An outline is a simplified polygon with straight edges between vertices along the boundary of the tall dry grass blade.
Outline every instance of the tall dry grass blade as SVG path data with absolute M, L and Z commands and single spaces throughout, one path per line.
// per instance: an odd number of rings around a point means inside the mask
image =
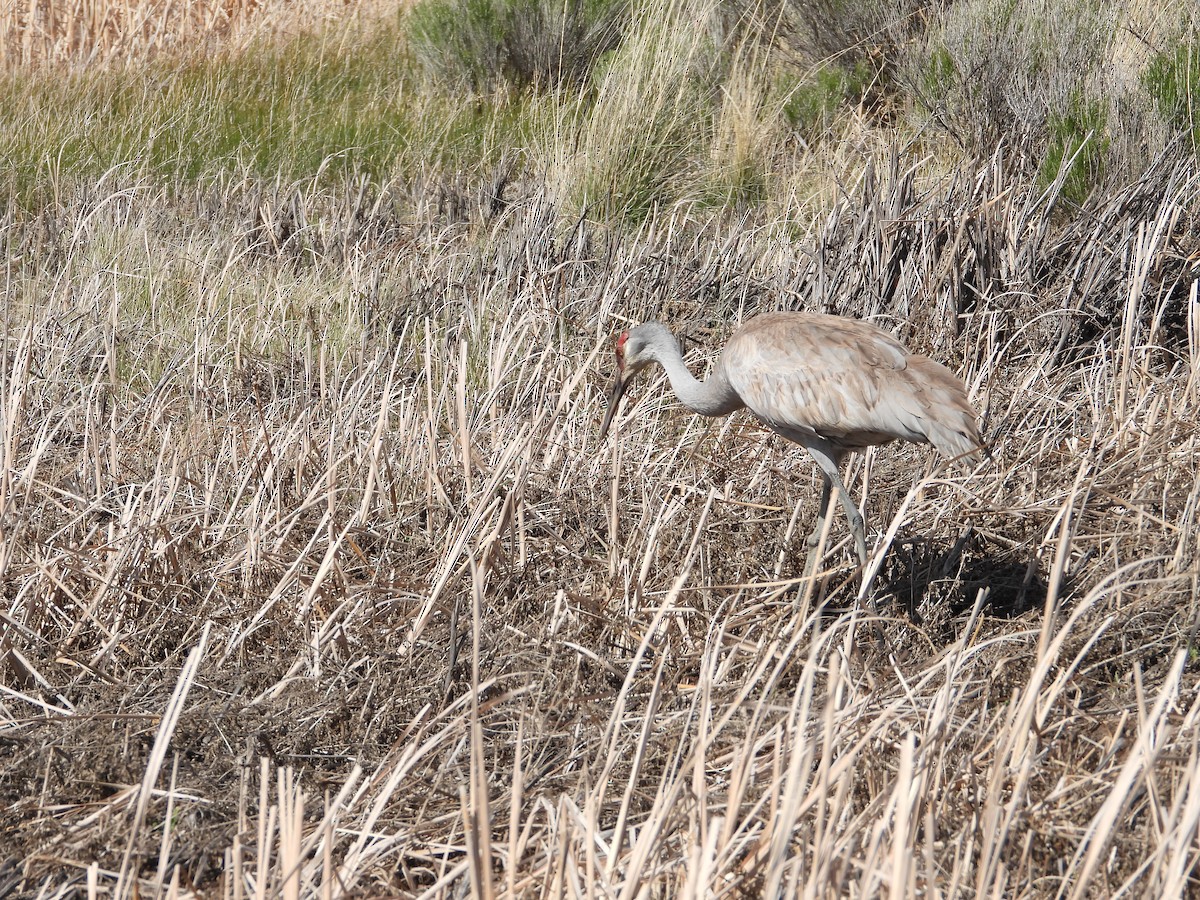
M 259 769 L 259 793 L 256 878 L 253 888 L 253 893 L 259 900 L 263 900 L 270 895 L 270 881 L 272 850 L 279 809 L 277 805 L 268 803 L 270 782 L 269 773 L 269 760 L 265 757 L 261 757 Z
M 197 643 L 189 653 L 180 671 L 175 687 L 164 711 L 137 795 L 137 800 L 119 873 L 113 892 L 115 897 L 123 898 L 136 892 L 136 877 L 131 869 L 155 785 L 169 745 L 206 650 L 212 623 L 206 622 Z
M 171 777 L 167 797 L 167 805 L 164 817 L 163 834 L 159 850 L 159 862 L 154 881 L 160 886 L 166 881 L 166 869 L 170 855 L 172 841 L 174 814 L 174 806 L 178 777 L 179 759 L 177 753 L 173 758 Z M 178 878 L 178 867 L 174 871 L 174 877 Z
M 467 408 L 467 371 L 468 367 L 467 342 L 464 340 L 459 342 L 458 363 L 458 373 L 456 385 L 456 407 L 459 441 L 466 497 L 468 500 L 473 497 L 472 482 L 472 457 L 471 440 Z
M 773 819 L 766 824 L 770 841 L 764 876 L 768 895 L 778 896 L 789 868 L 797 864 L 790 852 L 794 829 L 800 815 L 801 805 L 809 791 L 809 773 L 812 751 L 811 743 L 805 739 L 808 733 L 810 717 L 813 713 L 813 702 L 816 671 L 814 666 L 806 665 L 799 683 L 793 693 L 784 734 L 792 739 L 787 742 L 786 765 L 778 791 L 779 806 Z M 813 643 L 808 661 L 812 662 L 819 643 Z
M 279 847 L 277 858 L 282 877 L 279 889 L 282 900 L 298 900 L 301 889 L 302 869 L 306 855 L 301 852 L 304 828 L 304 796 L 292 767 L 282 767 L 277 770 L 277 794 L 279 801 Z
M 1139 729 L 1138 739 L 1130 751 L 1102 806 L 1090 822 L 1077 852 L 1069 863 L 1059 896 L 1081 897 L 1087 895 L 1101 860 L 1118 826 L 1117 819 L 1129 803 L 1136 781 L 1153 770 L 1155 759 L 1161 748 L 1159 743 L 1162 737 L 1161 722 L 1169 706 L 1177 702 L 1179 682 L 1186 660 L 1185 652 L 1179 651 L 1173 661 L 1168 675 L 1161 687 L 1154 706 Z M 1068 884 L 1072 885 L 1069 896 L 1064 888 Z
M 608 857 L 604 872 L 604 882 L 610 884 L 614 883 L 618 862 L 624 859 L 624 845 L 633 795 L 638 786 L 661 691 L 661 681 L 664 667 L 661 661 L 656 668 L 654 680 L 650 692 L 624 790 L 618 810 L 616 822 L 609 840 Z M 603 779 L 597 788 L 596 807 L 602 806 L 605 793 L 609 785 Z M 614 748 L 620 741 L 620 734 L 615 732 L 612 737 Z M 610 751 L 610 759 L 616 758 Z
M 463 807 L 464 825 L 471 866 L 473 893 L 484 900 L 493 900 L 495 893 L 493 879 L 491 838 L 492 830 L 488 779 L 484 749 L 479 699 L 480 681 L 480 653 L 484 591 L 484 576 L 473 556 L 469 555 L 472 580 L 472 654 L 471 658 L 470 753 L 470 779 L 468 788 L 460 788 L 465 802 Z M 464 464 L 470 466 L 469 458 L 464 457 Z

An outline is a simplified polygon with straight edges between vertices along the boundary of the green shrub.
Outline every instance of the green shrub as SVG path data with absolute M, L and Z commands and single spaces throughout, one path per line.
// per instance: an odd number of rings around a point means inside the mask
M 784 115 L 790 125 L 808 137 L 816 137 L 829 130 L 837 112 L 847 104 L 857 103 L 863 99 L 874 74 L 866 62 L 858 62 L 849 67 L 833 63 L 821 66 L 811 78 L 799 81 L 788 92 L 783 108 Z
M 1098 103 L 1086 100 L 1081 94 L 1076 94 L 1070 108 L 1064 112 L 1052 114 L 1047 122 L 1047 150 L 1038 171 L 1038 182 L 1044 188 L 1062 176 L 1061 196 L 1077 204 L 1082 204 L 1103 176 L 1109 140 L 1106 135 L 1106 109 Z
M 1105 168 L 1104 158 L 1110 146 L 1103 131 L 1113 120 L 1107 112 L 1119 94 L 1112 80 L 1111 51 L 1118 14 L 1113 0 L 964 0 L 944 10 L 923 41 L 915 44 L 903 67 L 903 77 L 916 99 L 916 109 L 972 153 L 989 154 L 1003 142 L 1019 165 L 1048 183 L 1055 179 L 1062 164 L 1079 152 L 1063 187 L 1070 193 L 1086 192 Z
M 891 85 L 895 63 L 902 57 L 902 49 L 924 31 L 924 9 L 930 5 L 929 0 L 772 0 L 765 0 L 761 5 L 768 20 L 774 19 L 779 41 L 797 53 L 808 63 L 822 65 L 836 63 L 851 71 L 865 65 L 873 74 L 871 81 Z
M 858 107 L 874 124 L 892 124 L 895 111 L 906 97 L 902 65 L 910 46 L 922 40 L 927 27 L 927 18 L 944 0 L 758 0 L 773 45 L 781 48 L 806 83 L 793 98 L 784 114 L 797 130 L 820 133 L 828 129 L 835 111 L 849 103 Z
M 428 0 L 415 6 L 410 19 L 411 42 L 417 60 L 430 77 L 454 89 L 465 87 L 482 92 L 506 83 L 520 89 L 533 85 L 554 86 L 585 83 L 599 59 L 619 46 L 629 17 L 626 0 Z
M 1153 99 L 1161 115 L 1174 128 L 1190 135 L 1194 148 L 1200 148 L 1200 35 L 1193 34 L 1189 39 L 1181 40 L 1172 52 L 1156 54 L 1140 77 L 1142 85 Z
M 398 22 L 381 22 L 349 41 L 302 35 L 283 43 L 256 45 L 246 51 L 178 61 L 166 56 L 143 67 L 73 73 L 12 74 L 0 79 L 0 160 L 0 190 L 30 197 L 62 179 L 95 179 L 115 167 L 131 168 L 147 177 L 201 179 L 230 170 L 286 180 L 364 175 L 379 180 L 425 178 L 431 172 L 490 165 L 521 140 L 531 99 L 517 96 L 503 102 L 477 103 L 421 91 Z
M 577 96 L 544 136 L 553 184 L 574 208 L 590 210 L 605 218 L 639 220 L 657 206 L 691 194 L 704 176 L 696 170 L 709 167 L 713 135 L 720 113 L 721 77 L 728 74 L 710 28 L 718 3 L 691 4 L 685 0 L 650 0 L 638 6 L 624 43 L 606 61 L 586 97 Z M 727 166 L 731 160 L 729 153 L 721 153 Z

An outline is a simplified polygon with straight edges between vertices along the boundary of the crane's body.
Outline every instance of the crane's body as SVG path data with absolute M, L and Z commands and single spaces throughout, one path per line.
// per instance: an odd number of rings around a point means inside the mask
M 863 519 L 845 489 L 838 470 L 845 453 L 896 440 L 930 444 L 949 458 L 971 455 L 983 448 L 963 381 L 931 358 L 910 353 L 893 335 L 867 322 L 816 313 L 784 312 L 758 315 L 732 334 L 707 380 L 700 383 L 686 368 L 676 340 L 662 324 L 648 323 L 621 334 L 616 344 L 618 370 L 600 432 L 603 439 L 629 378 L 654 361 L 665 368 L 675 395 L 691 410 L 705 416 L 725 415 L 745 406 L 770 429 L 807 449 L 823 472 L 824 488 L 817 525 L 810 539 L 809 571 L 814 566 L 817 541 L 824 525 L 832 489 L 836 486 L 850 522 L 861 562 L 867 562 Z

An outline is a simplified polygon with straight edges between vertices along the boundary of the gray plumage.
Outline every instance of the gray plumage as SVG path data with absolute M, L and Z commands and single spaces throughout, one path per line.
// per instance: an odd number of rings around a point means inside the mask
M 676 397 L 691 410 L 704 416 L 719 416 L 746 407 L 769 428 L 806 448 L 823 471 L 824 487 L 817 526 L 810 538 L 810 570 L 834 485 L 850 520 L 861 562 L 867 562 L 863 521 L 844 487 L 838 470 L 845 453 L 896 440 L 930 444 L 948 458 L 971 457 L 984 449 L 963 382 L 934 359 L 910 353 L 895 337 L 868 322 L 814 313 L 785 312 L 760 315 L 747 322 L 729 339 L 709 378 L 701 383 L 687 369 L 674 336 L 660 323 L 646 323 L 620 335 L 616 346 L 618 370 L 600 432 L 603 439 L 627 383 L 639 371 L 654 362 L 664 366 Z

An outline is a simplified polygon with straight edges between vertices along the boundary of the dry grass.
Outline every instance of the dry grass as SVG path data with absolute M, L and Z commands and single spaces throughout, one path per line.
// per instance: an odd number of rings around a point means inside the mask
M 155 0 L 12 0 L 0 6 L 0 70 L 48 66 L 94 67 L 111 65 L 136 66 L 160 54 L 197 54 L 217 47 L 233 51 L 265 36 L 295 34 L 323 23 L 364 13 L 377 16 L 382 7 L 394 8 L 396 3 L 379 4 L 371 0 Z
M 633 234 L 562 222 L 538 192 L 491 219 L 455 224 L 398 196 L 322 193 L 310 184 L 174 196 L 147 189 L 76 195 L 6 229 L 0 571 L 3 587 L 0 784 L 3 889 L 33 896 L 686 895 L 1178 896 L 1197 891 L 1200 748 L 1194 632 L 1200 607 L 1198 177 L 1193 164 L 1165 165 L 1070 223 L 1057 219 L 1053 199 L 1006 181 L 999 160 L 926 183 L 886 159 L 815 227 L 686 213 L 651 217 Z M 617 440 L 595 444 L 612 331 L 657 316 L 697 338 L 697 368 L 741 318 L 784 306 L 872 317 L 961 372 L 983 410 L 996 461 L 953 476 L 916 447 L 885 448 L 851 464 L 850 484 L 880 528 L 867 592 L 883 613 L 888 648 L 874 645 L 839 516 L 818 585 L 797 581 L 817 492 L 811 463 L 740 415 L 711 423 L 683 414 L 658 380 L 619 419 Z
M 1068 165 L 1050 186 L 1032 187 L 1005 154 L 964 163 L 841 109 L 837 146 L 804 145 L 777 114 L 782 90 L 749 44 L 733 55 L 715 105 L 711 17 L 687 33 L 688 7 L 666 0 L 597 77 L 594 96 L 538 95 L 523 166 L 506 155 L 499 170 L 321 175 L 264 170 L 119 163 L 97 178 L 47 163 L 52 184 L 18 171 L 0 222 L 3 273 L 0 405 L 0 897 L 699 896 L 1171 897 L 1200 894 L 1200 522 L 1200 168 L 1184 147 L 1077 206 L 1063 197 Z M 872 523 L 873 562 L 860 578 L 842 515 L 834 516 L 819 579 L 799 578 L 819 488 L 813 464 L 742 414 L 710 422 L 681 411 L 662 379 L 645 378 L 604 446 L 595 439 L 611 365 L 610 336 L 630 322 L 659 318 L 683 333 L 698 372 L 741 320 L 780 307 L 871 318 L 964 376 L 996 457 L 971 472 L 951 471 L 921 447 L 884 447 L 850 462 L 847 481 Z M 326 6 L 115 6 L 26 30 L 48 5 L 7 9 L 5 65 L 134 63 L 181 44 L 229 46 L 320 19 Z M 332 54 L 317 67 L 340 73 L 329 96 L 352 90 L 358 70 Z M 600 223 L 580 210 L 634 211 L 634 223 Z M 499 127 L 481 126 L 492 150 L 527 126 Z M 446 107 L 416 99 L 434 123 Z M 350 28 L 329 43 L 355 50 Z M 399 57 L 375 51 L 375 71 Z

